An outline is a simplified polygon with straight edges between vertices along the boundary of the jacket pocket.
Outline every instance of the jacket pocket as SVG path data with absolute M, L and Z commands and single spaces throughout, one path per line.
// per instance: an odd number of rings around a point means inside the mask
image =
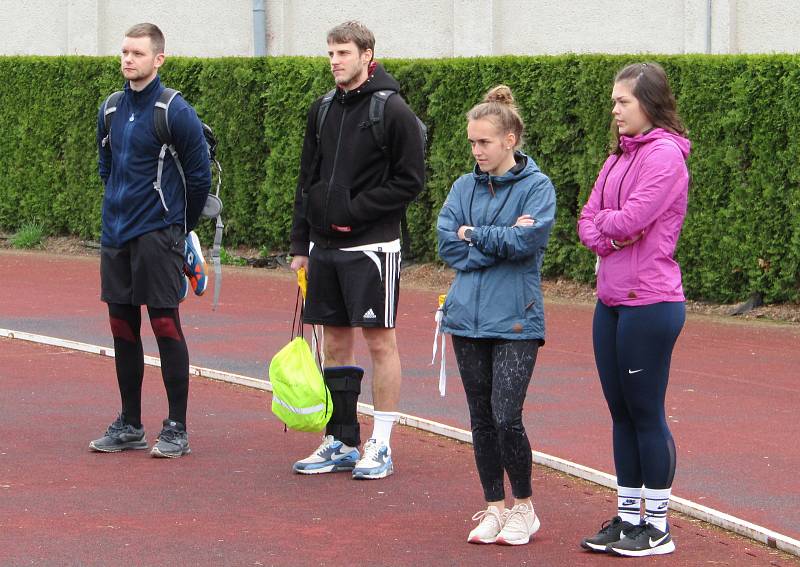
M 458 334 L 458 332 L 474 333 L 474 294 L 475 290 L 473 277 L 460 271 L 448 292 L 443 307 L 443 325 L 447 332 Z
M 630 263 L 629 270 L 631 291 L 638 290 L 640 286 L 639 259 L 640 245 L 639 246 L 640 241 L 631 246 Z
M 485 271 L 482 281 L 482 286 L 478 310 L 480 331 L 491 335 L 500 334 L 523 333 L 525 317 L 523 301 L 524 291 L 524 276 L 515 264 L 506 262 Z
M 306 219 L 309 225 L 319 232 L 325 233 L 329 233 L 329 228 L 324 226 L 327 196 L 328 196 L 328 184 L 321 180 L 313 184 L 304 195 L 304 206 L 306 214 Z
M 326 213 L 327 228 L 336 232 L 354 232 L 356 227 L 353 227 L 353 219 L 350 210 L 350 205 L 351 197 L 350 188 L 334 182 L 330 187 Z M 336 230 L 334 226 L 343 228 L 349 230 Z

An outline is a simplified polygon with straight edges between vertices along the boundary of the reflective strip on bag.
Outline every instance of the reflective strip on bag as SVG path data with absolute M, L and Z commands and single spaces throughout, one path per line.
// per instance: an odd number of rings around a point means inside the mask
M 306 408 L 298 408 L 290 405 L 282 400 L 276 395 L 273 392 L 273 401 L 277 402 L 280 405 L 293 413 L 300 415 L 309 415 L 321 411 L 325 409 L 325 405 L 324 403 L 314 406 Z

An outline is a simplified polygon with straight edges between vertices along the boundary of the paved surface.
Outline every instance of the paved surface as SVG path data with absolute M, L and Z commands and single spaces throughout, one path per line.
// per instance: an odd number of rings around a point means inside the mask
M 535 503 L 544 525 L 532 544 L 518 547 L 475 546 L 465 543 L 472 515 L 482 503 L 470 446 L 399 426 L 392 437 L 397 466 L 396 474 L 382 481 L 354 481 L 346 474 L 305 477 L 290 473 L 290 462 L 317 444 L 317 435 L 283 431 L 281 424 L 267 411 L 268 393 L 201 379 L 192 379 L 189 418 L 193 453 L 176 461 L 152 458 L 143 450 L 111 455 L 88 452 L 87 441 L 102 434 L 117 404 L 112 359 L 0 338 L 0 400 L 2 431 L 0 438 L 0 565 L 4 566 L 136 566 L 189 565 L 239 566 L 254 565 L 455 566 L 486 565 L 587 566 L 616 564 L 624 559 L 586 553 L 576 545 L 582 536 L 594 531 L 615 502 L 612 492 L 535 466 L 534 473 Z M 675 514 L 670 522 L 678 548 L 674 555 L 647 559 L 647 565 L 798 566 L 800 560 Z M 143 419 L 151 443 L 167 410 L 158 369 L 146 368 Z
M 800 539 L 800 492 L 796 478 L 800 457 L 800 423 L 796 418 L 800 400 L 798 376 L 800 326 L 763 323 L 742 323 L 714 318 L 690 316 L 675 352 L 668 401 L 668 414 L 679 451 L 675 494 Z M 546 303 L 548 342 L 540 353 L 525 409 L 525 421 L 535 449 L 612 473 L 609 419 L 598 383 L 591 352 L 591 305 Z M 210 296 L 188 299 L 181 311 L 193 364 L 264 378 L 268 360 L 288 339 L 296 288 L 291 275 L 261 270 L 225 268 L 221 307 L 213 314 Z M 0 300 L 0 326 L 110 346 L 105 307 L 99 302 L 98 263 L 95 258 L 71 258 L 0 251 L 0 267 L 5 279 Z M 429 366 L 436 292 L 414 292 L 404 288 L 401 295 L 398 331 L 404 373 L 402 411 L 468 429 L 466 406 L 451 351 L 448 345 L 448 395 L 440 399 L 437 390 L 438 369 Z M 150 332 L 144 331 L 146 353 L 158 355 Z

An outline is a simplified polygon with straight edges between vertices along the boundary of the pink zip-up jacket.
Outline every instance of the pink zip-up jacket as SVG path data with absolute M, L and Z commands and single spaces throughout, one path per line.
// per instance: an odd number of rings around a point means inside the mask
M 680 268 L 673 256 L 687 210 L 689 176 L 685 161 L 690 152 L 690 140 L 657 127 L 646 134 L 634 137 L 620 136 L 622 154 L 609 156 L 599 174 L 588 201 L 583 208 L 578 221 L 578 231 L 581 242 L 600 257 L 597 278 L 598 299 L 608 306 L 626 305 L 630 306 L 647 305 L 655 303 L 684 301 Z M 613 248 L 610 240 L 621 241 L 629 240 L 642 233 L 638 241 L 619 250 Z

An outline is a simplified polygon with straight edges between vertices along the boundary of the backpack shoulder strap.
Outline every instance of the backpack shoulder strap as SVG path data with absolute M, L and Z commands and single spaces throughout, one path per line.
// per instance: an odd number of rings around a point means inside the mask
M 317 112 L 316 127 L 316 137 L 317 145 L 319 146 L 321 131 L 329 109 L 336 93 L 336 89 L 332 89 L 326 93 L 323 97 Z
M 157 137 L 162 144 L 168 146 L 172 145 L 171 133 L 169 128 L 168 115 L 170 103 L 181 92 L 177 90 L 169 88 L 165 88 L 159 97 L 155 104 L 154 111 L 154 126 Z
M 391 90 L 382 90 L 372 93 L 369 109 L 369 119 L 374 139 L 384 155 L 388 158 L 389 152 L 385 137 L 384 117 L 386 102 L 396 92 Z
M 105 129 L 107 136 L 110 131 L 111 122 L 113 115 L 116 110 L 120 99 L 123 94 L 123 91 L 116 91 L 108 96 L 104 102 L 103 107 L 103 116 Z

